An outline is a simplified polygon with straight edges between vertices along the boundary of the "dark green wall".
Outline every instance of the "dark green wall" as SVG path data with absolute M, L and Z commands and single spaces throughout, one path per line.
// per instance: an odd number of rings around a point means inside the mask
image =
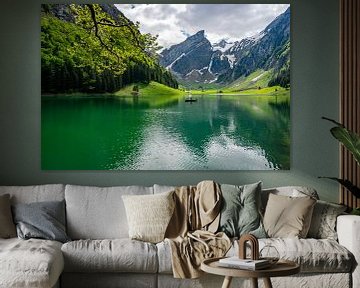
M 0 185 L 23 185 L 45 183 L 67 183 L 104 186 L 137 184 L 148 185 L 155 183 L 177 185 L 195 183 L 203 179 L 214 179 L 222 183 L 244 184 L 262 179 L 265 187 L 284 185 L 308 185 L 316 188 L 324 200 L 338 201 L 338 186 L 330 181 L 317 179 L 317 175 L 330 175 L 337 176 L 339 167 L 338 160 L 338 147 L 328 131 L 331 125 L 320 119 L 322 115 L 338 119 L 338 76 L 339 72 L 338 21 L 338 0 L 311 0 L 291 1 L 292 58 L 291 71 L 292 98 L 291 103 L 292 132 L 291 155 L 291 170 L 275 172 L 241 171 L 237 172 L 217 171 L 202 172 L 186 171 L 173 172 L 157 171 L 128 172 L 84 171 L 42 171 L 40 165 L 40 4 L 50 1 L 30 0 L 32 1 L 2 0 L 0 7 L 0 125 Z M 251 1 L 247 0 L 243 3 L 273 3 L 274 1 Z M 275 1 L 277 3 L 289 3 L 289 1 Z M 230 2 L 241 3 L 241 0 Z

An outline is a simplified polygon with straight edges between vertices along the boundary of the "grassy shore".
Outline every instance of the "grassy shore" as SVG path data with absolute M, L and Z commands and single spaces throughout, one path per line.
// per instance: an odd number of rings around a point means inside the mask
M 144 97 L 165 96 L 180 96 L 185 94 L 185 92 L 177 89 L 172 88 L 157 82 L 152 81 L 149 83 L 137 83 L 129 85 L 114 93 L 116 96 L 120 96 L 124 97 L 133 96 L 133 88 L 136 84 L 137 85 L 139 89 L 139 97 Z
M 181 96 L 185 96 L 189 93 L 183 89 L 175 89 L 151 80 L 151 83 L 135 83 L 128 85 L 114 93 L 102 93 L 104 94 L 96 93 L 92 94 L 76 93 L 59 94 L 49 95 L 42 95 L 42 97 L 51 96 L 70 96 L 74 97 L 79 96 L 84 96 L 105 95 L 103 96 L 113 95 L 132 99 L 134 95 L 133 87 L 137 86 L 139 91 L 137 96 L 139 96 L 139 100 L 143 100 L 147 101 L 151 99 L 152 101 L 157 100 L 161 102 L 167 98 L 172 99 Z M 210 95 L 255 96 L 285 96 L 290 94 L 290 90 L 279 86 L 273 86 L 273 87 L 238 89 L 231 87 L 227 87 L 216 89 L 191 90 L 191 95 Z
M 279 86 L 275 86 L 271 87 L 267 87 L 258 89 L 259 88 L 247 89 L 239 90 L 226 88 L 222 89 L 216 89 L 218 90 L 213 89 L 209 90 L 191 90 L 191 93 L 194 95 L 215 94 L 218 95 L 230 95 L 249 96 L 253 96 L 257 95 L 266 96 L 274 96 L 287 95 L 289 92 L 289 90 L 281 87 Z

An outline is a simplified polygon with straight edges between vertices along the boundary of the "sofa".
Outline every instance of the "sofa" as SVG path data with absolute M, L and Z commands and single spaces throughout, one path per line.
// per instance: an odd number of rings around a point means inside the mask
M 11 204 L 66 200 L 66 231 L 71 241 L 64 243 L 49 240 L 35 239 L 23 240 L 18 238 L 0 239 L 0 288 L 21 287 L 74 287 L 78 288 L 87 287 L 124 287 L 128 288 L 135 287 L 221 287 L 223 277 L 207 274 L 197 279 L 175 279 L 172 274 L 171 257 L 171 250 L 166 240 L 155 244 L 129 239 L 127 218 L 122 195 L 148 195 L 166 192 L 175 188 L 170 186 L 155 185 L 151 187 L 135 186 L 100 187 L 54 184 L 31 186 L 0 186 L 0 195 L 10 194 Z M 360 270 L 357 264 L 360 259 L 360 217 L 351 215 L 338 215 L 336 223 L 338 240 L 330 239 L 269 238 L 259 239 L 260 248 L 266 245 L 272 245 L 278 250 L 280 257 L 295 261 L 301 265 L 301 272 L 293 276 L 272 278 L 273 287 L 326 287 L 331 288 L 360 287 Z M 265 207 L 269 193 L 291 196 L 296 191 L 302 190 L 317 197 L 316 191 L 303 187 L 280 187 L 262 190 L 262 203 Z M 234 279 L 231 287 L 251 287 L 251 282 L 246 279 Z M 237 241 L 234 241 L 227 255 L 232 256 L 238 253 Z M 263 283 L 259 281 L 260 288 Z

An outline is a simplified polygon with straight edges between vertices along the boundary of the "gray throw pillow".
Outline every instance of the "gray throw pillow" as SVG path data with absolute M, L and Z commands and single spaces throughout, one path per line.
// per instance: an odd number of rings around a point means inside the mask
M 4 195 L 0 196 L 0 238 L 11 238 L 16 237 L 16 231 L 12 216 L 11 211 L 10 197 L 8 193 Z
M 337 217 L 345 212 L 347 208 L 346 206 L 327 202 L 318 200 L 315 205 L 313 212 L 312 217 L 310 228 L 308 234 L 308 238 L 323 239 L 328 239 L 337 240 L 336 221 Z
M 49 201 L 47 202 L 37 202 L 26 204 L 17 204 L 13 206 L 13 213 L 19 239 L 20 238 L 25 239 L 36 238 L 59 241 L 64 243 L 70 240 L 65 231 L 65 201 Z
M 226 185 L 221 185 L 222 197 L 223 197 L 222 206 L 220 217 L 219 231 L 225 232 L 230 237 L 239 237 L 244 234 L 252 234 L 258 238 L 266 238 L 266 234 L 262 224 L 260 213 L 261 182 L 242 186 Z

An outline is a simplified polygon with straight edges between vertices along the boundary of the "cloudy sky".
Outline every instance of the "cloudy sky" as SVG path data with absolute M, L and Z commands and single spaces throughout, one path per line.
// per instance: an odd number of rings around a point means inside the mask
M 166 48 L 185 40 L 188 36 L 193 34 L 200 30 L 205 30 L 206 36 L 212 44 L 222 39 L 240 40 L 246 37 L 252 36 L 258 33 L 280 14 L 284 12 L 289 6 L 289 4 L 115 4 L 122 13 L 134 22 L 140 21 L 140 30 L 145 33 L 150 33 L 154 35 L 159 35 L 158 41 L 160 45 Z

